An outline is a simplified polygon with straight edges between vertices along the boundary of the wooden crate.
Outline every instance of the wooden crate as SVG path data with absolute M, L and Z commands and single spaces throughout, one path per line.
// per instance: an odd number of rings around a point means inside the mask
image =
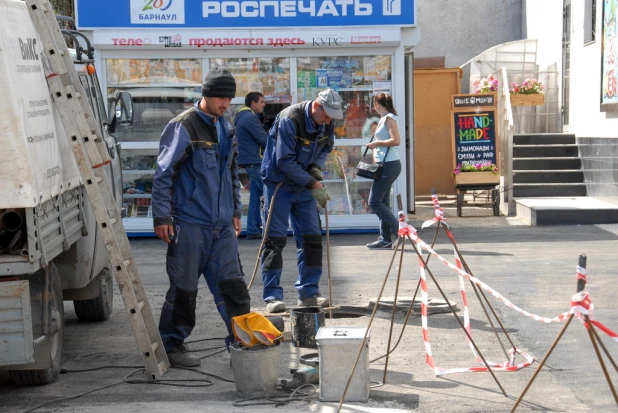
M 540 93 L 538 94 L 511 94 L 510 96 L 511 106 L 530 106 L 543 105 L 545 101 L 544 98 L 544 94 Z
M 498 185 L 500 181 L 500 175 L 497 173 L 490 172 L 484 171 L 486 172 L 462 172 L 455 176 L 455 186 L 478 185 Z

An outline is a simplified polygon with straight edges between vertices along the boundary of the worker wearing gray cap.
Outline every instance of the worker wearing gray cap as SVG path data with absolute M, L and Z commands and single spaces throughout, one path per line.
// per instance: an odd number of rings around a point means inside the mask
M 263 298 L 270 313 L 283 312 L 286 308 L 284 301 L 283 290 L 279 285 L 283 266 L 282 251 L 286 244 L 289 219 L 293 221 L 298 246 L 297 260 L 299 273 L 296 284 L 299 306 L 328 306 L 328 299 L 320 296 L 319 283 L 322 273 L 322 234 L 316 202 L 324 209 L 328 198 L 326 190 L 320 182 L 323 178 L 321 172 L 327 157 L 334 147 L 334 119 L 343 119 L 342 100 L 336 91 L 328 89 L 319 93 L 315 100 L 302 102 L 288 107 L 278 115 L 269 133 L 261 170 L 264 182 L 265 210 L 270 211 L 270 223 L 264 242 L 262 257 Z M 280 183 L 277 193 L 272 196 Z

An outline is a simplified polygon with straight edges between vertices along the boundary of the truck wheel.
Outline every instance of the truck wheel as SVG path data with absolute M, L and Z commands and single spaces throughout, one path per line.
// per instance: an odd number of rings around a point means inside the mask
M 111 315 L 113 308 L 113 281 L 111 271 L 106 267 L 98 276 L 100 284 L 100 293 L 98 297 L 86 300 L 77 300 L 73 301 L 76 314 L 79 320 L 83 322 L 94 322 L 107 320 Z
M 63 302 L 61 281 L 55 265 L 51 263 L 46 270 L 51 272 L 52 292 L 51 314 L 52 320 L 49 329 L 48 337 L 50 341 L 49 351 L 50 363 L 49 369 L 35 370 L 13 370 L 9 371 L 11 378 L 16 385 L 42 385 L 51 383 L 55 381 L 60 373 L 62 361 L 64 338 L 64 319 Z

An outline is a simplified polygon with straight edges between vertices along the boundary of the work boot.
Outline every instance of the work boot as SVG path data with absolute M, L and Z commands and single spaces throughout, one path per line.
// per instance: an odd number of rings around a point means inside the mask
M 267 311 L 270 313 L 278 313 L 283 312 L 286 310 L 286 306 L 284 302 L 280 300 L 276 299 L 272 299 L 274 300 L 268 300 L 267 303 Z
M 316 294 L 316 295 L 302 299 L 298 299 L 298 306 L 305 307 L 328 307 L 330 303 L 328 298 L 322 297 L 318 294 Z
M 170 351 L 166 353 L 171 367 L 199 367 L 201 364 L 201 360 L 198 358 L 190 354 L 188 348 L 186 344 L 180 344 Z

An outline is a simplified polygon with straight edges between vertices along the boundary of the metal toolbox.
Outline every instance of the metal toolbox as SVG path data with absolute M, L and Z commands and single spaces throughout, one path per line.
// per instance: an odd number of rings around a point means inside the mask
M 321 327 L 316 336 L 319 355 L 319 373 L 320 385 L 319 400 L 327 402 L 338 402 L 343 394 L 349 377 L 367 329 L 363 327 Z M 349 402 L 367 402 L 370 389 L 368 352 L 370 330 L 367 334 L 367 339 L 356 367 L 345 398 Z

